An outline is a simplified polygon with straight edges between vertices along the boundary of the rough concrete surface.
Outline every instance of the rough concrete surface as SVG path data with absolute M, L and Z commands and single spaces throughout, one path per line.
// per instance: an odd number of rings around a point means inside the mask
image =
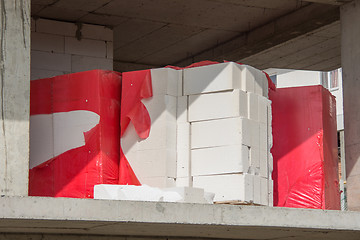
M 360 87 L 360 70 L 359 66 L 360 60 L 360 44 L 359 40 L 360 36 L 360 29 L 355 22 L 360 22 L 360 1 L 356 0 L 343 6 L 341 9 L 341 25 L 342 29 L 341 46 L 343 74 L 344 108 L 345 140 L 346 172 L 347 176 L 347 186 L 348 208 L 352 210 L 360 210 L 360 187 L 359 183 L 360 175 L 360 131 L 359 125 L 360 121 L 359 117 L 360 111 L 359 107 L 360 105 L 359 91 Z
M 15 1 L 9 0 L 1 0 L 0 3 L 0 114 L 0 195 L 21 196 L 27 196 L 28 188 L 29 148 L 29 122 L 30 78 L 30 1 L 24 0 Z
M 360 213 L 352 212 L 294 209 L 246 206 L 199 204 L 165 203 L 96 200 L 90 199 L 49 198 L 33 197 L 1 197 L 0 202 L 0 232 L 7 233 L 78 234 L 89 235 L 167 237 L 183 237 L 238 239 L 305 239 L 311 237 L 311 239 L 337 239 L 340 235 L 342 239 L 360 239 Z
M 350 0 L 310 0 L 306 1 L 290 0 L 255 1 L 249 0 L 202 0 L 185 2 L 180 0 L 167 1 L 159 0 L 150 1 L 142 0 L 133 1 L 129 0 L 93 0 L 89 1 L 81 0 L 76 1 L 60 0 L 31 0 L 32 16 L 71 22 L 106 25 L 114 29 L 114 50 L 115 70 L 122 71 L 153 67 L 160 67 L 166 65 L 188 65 L 194 62 L 204 60 L 224 60 L 241 61 L 259 68 L 269 61 L 255 61 L 248 58 L 255 54 L 260 54 L 270 48 L 287 44 L 294 48 L 313 49 L 302 45 L 302 39 L 296 37 L 303 37 L 314 45 L 324 41 L 322 51 L 332 50 L 332 43 L 326 44 L 327 37 L 320 39 L 311 37 L 312 31 L 339 20 L 339 5 Z M 308 64 L 304 63 L 293 65 L 300 68 L 315 69 L 310 65 L 315 65 L 316 70 L 325 69 L 340 64 L 340 55 L 335 53 L 330 55 L 309 54 L 316 58 Z M 277 63 L 271 67 L 278 67 L 288 65 L 276 62 L 283 60 L 283 56 L 272 54 L 271 62 Z M 328 61 L 323 64 L 318 64 L 318 58 Z M 301 54 L 302 59 L 309 57 L 305 54 Z M 341 45 L 338 40 L 337 47 Z

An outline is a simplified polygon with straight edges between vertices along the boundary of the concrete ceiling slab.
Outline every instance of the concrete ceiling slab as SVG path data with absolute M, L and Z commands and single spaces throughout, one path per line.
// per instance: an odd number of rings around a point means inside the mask
M 192 27 L 180 25 L 176 25 L 170 24 L 171 25 L 166 25 L 128 44 L 122 47 L 118 48 L 114 51 L 114 59 L 117 60 L 131 62 L 136 62 L 143 58 L 153 54 L 178 42 L 180 42 L 204 30 L 197 27 Z
M 139 39 L 143 38 L 148 35 L 155 31 L 160 29 L 165 26 L 166 26 L 166 23 L 156 22 L 143 20 L 141 19 L 127 19 L 127 20 L 121 23 L 117 26 L 114 29 L 114 50 L 117 50 L 119 48 L 124 47 L 128 44 L 130 44 L 135 41 Z
M 113 1 L 94 12 L 98 13 L 109 14 L 113 15 L 144 19 L 149 21 L 153 21 L 177 24 L 207 28 L 226 30 L 237 31 L 241 32 L 250 30 L 250 29 L 260 25 L 271 19 L 282 15 L 287 12 L 301 7 L 300 5 L 294 5 L 292 1 L 288 2 L 283 2 L 282 8 L 277 9 L 275 8 L 252 7 L 231 3 L 233 2 L 222 2 L 210 0 L 187 1 L 177 0 L 173 1 L 161 0 L 152 1 L 136 0 L 130 1 Z
M 230 31 L 217 30 L 213 29 L 206 29 L 181 41 L 179 41 L 169 46 L 165 47 L 158 51 L 150 55 L 140 59 L 139 58 L 139 62 L 146 63 L 151 63 L 160 66 L 166 65 L 174 61 L 174 59 L 184 59 L 188 57 L 193 55 L 199 51 L 203 51 L 207 49 L 217 45 L 222 42 L 229 40 L 235 37 L 238 33 Z
M 306 0 L 304 1 L 318 3 L 328 4 L 337 5 L 341 5 L 347 2 L 353 1 L 351 0 Z
M 106 26 L 119 25 L 124 22 L 130 19 L 127 18 L 118 16 L 116 16 L 103 14 L 89 13 L 84 16 L 78 19 L 77 21 L 87 23 Z
M 221 2 L 226 4 L 231 3 L 236 5 L 240 5 L 246 7 L 264 8 L 269 9 L 286 9 L 290 6 L 294 7 L 295 8 L 307 5 L 306 1 L 290 0 L 286 0 L 286 2 L 283 0 L 270 0 L 272 1 L 266 0 L 255 0 L 257 1 L 251 0 L 211 0 L 214 1 Z
M 105 25 L 114 28 L 114 59 L 119 63 L 113 66 L 136 67 L 140 66 L 187 65 L 194 61 L 209 60 L 220 60 L 225 59 L 234 61 L 243 60 L 256 63 L 256 66 L 266 66 L 265 62 L 271 57 L 278 57 L 279 65 L 288 56 L 294 59 L 301 59 L 301 54 L 309 54 L 295 47 L 300 53 L 292 57 L 290 52 L 285 55 L 278 53 L 272 55 L 266 51 L 270 49 L 281 51 L 275 46 L 282 46 L 282 50 L 291 48 L 294 39 L 300 41 L 293 46 L 307 42 L 314 45 L 319 43 L 318 38 L 332 38 L 339 34 L 340 30 L 338 26 L 332 26 L 331 23 L 339 20 L 338 6 L 343 1 L 337 0 L 311 0 L 307 1 L 291 0 L 204 0 L 190 1 L 176 0 L 172 1 L 164 0 L 81 0 L 77 1 L 69 0 L 32 0 L 32 16 L 66 21 Z M 305 39 L 297 38 L 324 26 L 329 27 Z M 326 51 L 326 41 L 322 47 Z M 289 42 L 288 46 L 282 44 Z
M 33 4 L 40 5 L 52 5 L 54 3 L 58 1 L 59 0 L 31 0 L 31 2 L 32 6 Z
M 84 11 L 88 12 L 92 12 L 109 3 L 112 0 L 75 0 L 77 1 L 71 0 L 59 0 L 52 4 L 52 6 L 65 9 L 69 9 L 71 5 L 71 9 Z
M 81 10 L 74 9 L 70 8 L 62 8 L 51 6 L 47 6 L 49 7 L 45 7 L 38 12 L 35 14 L 37 14 L 43 18 L 45 18 L 57 20 L 61 20 L 66 21 L 75 22 L 80 18 L 86 15 L 88 12 Z
M 36 4 L 31 4 L 31 12 L 33 16 L 37 16 L 35 15 L 42 10 L 43 8 L 44 10 L 44 5 Z
M 335 22 L 304 35 L 298 37 L 262 52 L 240 60 L 242 62 L 255 66 L 260 69 L 266 69 L 272 67 L 278 68 L 293 69 L 314 70 L 327 71 L 335 69 L 341 66 L 341 60 L 339 46 L 340 48 L 340 21 Z

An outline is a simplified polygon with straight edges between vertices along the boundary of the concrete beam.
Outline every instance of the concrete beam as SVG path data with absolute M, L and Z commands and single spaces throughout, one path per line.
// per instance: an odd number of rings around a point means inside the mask
M 1 197 L 0 202 L 0 233 L 71 234 L 121 236 L 174 237 L 241 239 L 335 239 L 342 238 L 347 240 L 360 238 L 360 213 L 356 212 L 327 211 L 319 210 L 227 205 L 195 204 L 148 202 L 118 201 L 83 199 L 55 198 L 27 197 Z
M 337 5 L 341 5 L 347 2 L 353 1 L 351 0 L 306 0 L 306 2 L 321 3 L 326 4 Z
M 200 53 L 172 64 L 175 65 L 183 66 L 192 62 L 195 62 L 203 60 L 215 60 L 220 61 L 224 60 L 237 61 L 259 53 L 265 50 L 283 43 L 319 28 L 339 20 L 340 16 L 338 6 L 318 4 L 314 3 L 306 6 L 296 11 L 279 18 L 260 27 L 240 35 L 236 38 Z
M 30 1 L 24 0 L 12 1 L 14 0 L 1 0 L 0 5 L 0 106 L 0 195 L 13 196 L 27 196 L 28 192 L 29 146 L 29 127 L 30 73 Z

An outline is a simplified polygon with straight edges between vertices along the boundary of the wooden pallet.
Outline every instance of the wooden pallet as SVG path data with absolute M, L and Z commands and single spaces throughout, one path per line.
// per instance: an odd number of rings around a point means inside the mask
M 216 204 L 221 204 L 236 205 L 241 205 L 256 206 L 260 206 L 259 204 L 255 204 L 252 202 L 246 202 L 237 200 L 234 200 L 230 201 L 218 201 L 213 203 Z

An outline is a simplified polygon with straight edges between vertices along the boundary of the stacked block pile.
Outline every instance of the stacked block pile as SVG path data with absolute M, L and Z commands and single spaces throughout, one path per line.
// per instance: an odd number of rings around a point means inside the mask
M 157 187 L 174 187 L 176 178 L 177 141 L 176 136 L 177 126 L 176 122 L 177 106 L 177 98 L 181 95 L 182 87 L 182 71 L 178 71 L 170 68 L 151 69 L 152 88 L 153 90 L 153 97 L 142 100 L 151 118 L 151 128 L 149 137 L 146 139 L 140 139 L 137 134 L 133 125 L 129 125 L 121 139 L 121 146 L 124 153 L 141 184 Z
M 129 126 L 121 141 L 123 151 L 140 182 L 155 187 L 194 187 L 203 188 L 208 192 L 215 192 L 215 201 L 232 201 L 250 203 L 262 205 L 272 205 L 272 160 L 270 149 L 272 144 L 271 125 L 271 111 L 270 102 L 267 97 L 268 91 L 268 82 L 264 73 L 249 66 L 229 62 L 180 70 L 168 69 L 151 69 L 151 74 L 153 89 L 153 97 L 142 101 L 149 112 L 152 123 L 149 138 L 140 141 L 133 126 Z

